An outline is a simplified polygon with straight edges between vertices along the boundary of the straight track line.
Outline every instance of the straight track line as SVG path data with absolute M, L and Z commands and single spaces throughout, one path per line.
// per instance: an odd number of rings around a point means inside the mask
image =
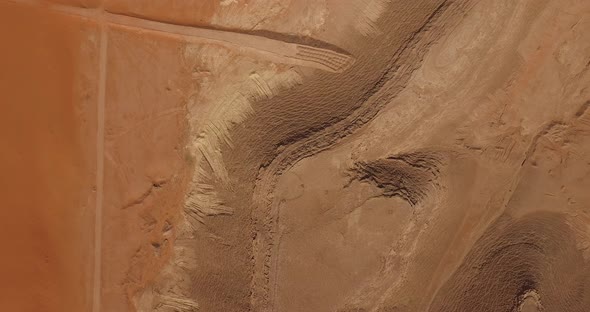
M 102 238 L 104 183 L 104 134 L 105 114 L 107 63 L 108 33 L 108 27 L 106 23 L 102 23 L 100 31 L 99 70 L 98 98 L 97 109 L 97 162 L 96 185 L 97 190 L 96 195 L 95 220 L 95 233 L 94 248 L 93 299 L 92 312 L 100 312 L 101 306 L 102 256 Z
M 146 31 L 157 32 L 181 37 L 188 41 L 201 41 L 210 42 L 238 50 L 252 52 L 265 58 L 278 63 L 289 64 L 319 69 L 327 72 L 341 73 L 350 67 L 355 61 L 353 56 L 328 48 L 322 48 L 274 39 L 261 35 L 249 34 L 228 30 L 213 29 L 195 26 L 186 26 L 163 22 L 93 9 L 82 8 L 50 3 L 38 0 L 3 0 L 11 2 L 43 7 L 66 14 L 99 20 L 104 23 Z M 317 59 L 302 59 L 299 55 L 302 48 L 307 51 L 322 52 Z M 336 59 L 338 64 L 333 64 Z

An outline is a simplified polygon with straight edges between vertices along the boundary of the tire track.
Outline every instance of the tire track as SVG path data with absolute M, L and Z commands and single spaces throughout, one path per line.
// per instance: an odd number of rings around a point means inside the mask
M 56 4 L 50 4 L 34 0 L 8 0 L 11 2 L 42 7 L 66 14 L 99 20 L 104 23 L 137 30 L 157 32 L 172 36 L 177 36 L 183 40 L 212 42 L 226 47 L 252 53 L 266 58 L 274 62 L 312 68 L 335 73 L 340 73 L 346 70 L 355 62 L 355 58 L 344 51 L 340 51 L 327 43 L 314 40 L 313 45 L 302 43 L 311 39 L 305 38 L 290 37 L 284 34 L 269 32 L 247 33 L 240 30 L 221 29 L 180 25 L 126 15 L 100 11 L 96 9 L 79 8 Z M 302 51 L 312 51 L 316 53 L 313 57 L 302 57 Z M 284 39 L 273 39 L 273 37 L 282 38 Z
M 309 126 L 304 132 L 284 139 L 278 143 L 278 152 L 262 162 L 258 167 L 257 175 L 254 181 L 252 218 L 255 226 L 253 244 L 254 269 L 252 285 L 252 304 L 255 310 L 270 311 L 276 308 L 274 301 L 275 296 L 277 264 L 275 260 L 278 243 L 277 239 L 278 227 L 277 212 L 278 208 L 274 202 L 274 188 L 280 175 L 302 159 L 318 153 L 331 147 L 345 137 L 353 133 L 376 116 L 380 109 L 402 90 L 414 71 L 418 68 L 425 53 L 433 42 L 440 37 L 445 26 L 454 22 L 453 18 L 469 7 L 472 2 L 455 3 L 441 0 L 424 18 L 415 30 L 411 32 L 389 56 L 383 67 L 375 76 L 376 80 L 359 93 L 357 102 L 346 117 L 341 120 L 329 120 L 316 129 Z M 302 51 L 306 57 L 315 57 L 323 51 Z M 355 70 L 367 70 L 355 64 Z M 359 63 L 363 62 L 359 55 Z M 348 76 L 341 79 L 350 79 Z
M 92 312 L 100 312 L 101 296 L 102 248 L 102 227 L 103 209 L 104 187 L 104 139 L 105 133 L 104 129 L 105 119 L 106 78 L 107 64 L 108 33 L 106 24 L 102 22 L 100 32 L 99 75 L 97 115 L 97 151 L 96 196 L 95 231 L 94 274 L 93 297 Z

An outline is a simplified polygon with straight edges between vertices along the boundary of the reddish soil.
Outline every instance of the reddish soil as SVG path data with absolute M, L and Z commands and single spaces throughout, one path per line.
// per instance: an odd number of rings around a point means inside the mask
M 185 100 L 179 90 L 186 89 L 185 74 L 176 55 L 181 43 L 165 36 L 152 36 L 153 41 L 146 39 L 141 33 L 122 28 L 114 28 L 109 31 L 106 69 L 104 206 L 102 238 L 102 311 L 133 311 L 132 299 L 137 292 L 151 283 L 169 259 L 186 188 L 188 169 L 185 147 L 187 130 Z
M 202 25 L 208 25 L 214 12 L 219 6 L 219 1 L 215 0 L 191 0 L 187 1 L 171 0 L 158 0 L 146 2 L 141 0 L 105 0 L 105 8 L 110 12 L 133 16 L 142 17 L 148 19 L 169 22 L 177 24 Z
M 0 88 L 1 196 L 4 200 L 0 226 L 5 242 L 0 264 L 0 311 L 62 312 L 293 312 L 302 311 L 369 312 L 550 311 L 587 312 L 590 302 L 590 56 L 590 8 L 586 0 L 410 1 L 368 0 L 197 0 L 182 1 L 96 0 L 0 0 L 0 16 L 7 26 L 0 30 Z
M 92 247 L 94 208 L 93 192 L 95 165 L 95 102 L 80 100 L 77 81 L 81 76 L 79 62 L 85 26 L 68 18 L 41 10 L 0 2 L 0 17 L 3 21 L 0 36 L 3 40 L 0 52 L 0 117 L 0 142 L 2 142 L 0 192 L 3 204 L 0 214 L 0 226 L 4 238 L 2 255 L 0 259 L 0 302 L 4 311 L 88 311 L 91 300 L 89 293 L 92 276 Z

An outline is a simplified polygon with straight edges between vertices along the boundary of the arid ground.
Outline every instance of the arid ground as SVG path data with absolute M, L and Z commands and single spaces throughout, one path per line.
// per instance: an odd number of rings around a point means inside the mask
M 0 262 L 0 311 L 31 312 L 590 312 L 590 1 L 579 0 L 0 0 L 0 172 L 0 231 L 3 241 Z

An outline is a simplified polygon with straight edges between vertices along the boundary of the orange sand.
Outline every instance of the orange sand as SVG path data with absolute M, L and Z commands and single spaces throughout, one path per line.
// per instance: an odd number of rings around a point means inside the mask
M 89 307 L 88 286 L 92 277 L 90 273 L 92 243 L 91 228 L 93 204 L 92 193 L 88 191 L 93 186 L 94 154 L 85 147 L 94 146 L 94 142 L 82 141 L 82 127 L 88 127 L 85 114 L 76 99 L 74 90 L 81 33 L 76 25 L 68 24 L 67 18 L 41 10 L 0 2 L 0 18 L 5 26 L 0 28 L 0 36 L 3 40 L 0 56 L 0 115 L 3 121 L 0 125 L 0 141 L 2 145 L 0 156 L 0 196 L 4 200 L 0 215 L 0 226 L 3 234 L 3 248 L 0 260 L 0 299 L 3 311 L 85 311 Z M 94 112 L 90 108 L 84 112 Z M 93 124 L 92 117 L 88 123 Z

